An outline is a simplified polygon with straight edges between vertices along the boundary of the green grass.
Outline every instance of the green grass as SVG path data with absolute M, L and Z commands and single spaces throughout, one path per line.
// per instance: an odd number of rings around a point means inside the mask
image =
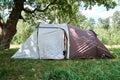
M 23 59 L 13 59 L 9 58 L 18 50 L 16 49 L 12 49 L 5 51 L 0 51 L 0 80 L 120 80 L 120 49 L 118 48 L 114 48 L 110 49 L 110 50 L 116 58 L 114 59 L 88 59 L 84 60 L 80 59 L 74 60 L 41 60 Z

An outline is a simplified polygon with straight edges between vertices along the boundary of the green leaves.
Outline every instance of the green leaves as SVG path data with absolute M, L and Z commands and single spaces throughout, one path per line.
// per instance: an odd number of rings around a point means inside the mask
M 0 3 L 0 10 L 9 9 L 11 9 L 13 5 L 13 0 L 1 0 Z
M 111 18 L 112 19 L 112 23 L 113 27 L 117 29 L 118 31 L 120 28 L 120 11 L 116 11 Z
M 43 21 L 45 17 L 48 17 L 48 20 L 49 18 L 51 23 L 56 23 L 55 20 L 55 18 L 60 20 L 60 23 L 64 23 L 71 22 L 72 18 L 74 18 L 76 22 L 77 18 L 76 20 L 77 16 L 78 18 L 77 14 L 79 10 L 79 7 L 82 5 L 84 5 L 85 9 L 91 9 L 92 7 L 92 6 L 96 5 L 96 4 L 100 6 L 100 5 L 104 5 L 107 9 L 112 8 L 113 8 L 117 5 L 116 4 L 113 0 L 26 0 L 24 4 L 25 5 L 29 5 L 35 8 L 37 8 L 36 11 L 32 11 L 35 13 L 32 13 L 32 16 L 31 15 L 31 14 L 28 15 L 26 17 L 31 16 L 30 20 L 33 19 L 34 21 L 34 19 L 37 15 L 37 19 L 42 19 Z M 12 9 L 14 1 L 12 0 L 1 0 L 0 3 L 0 7 L 1 5 L 0 9 Z M 46 8 L 48 10 L 43 11 L 43 13 L 39 12 L 40 11 L 41 11 Z M 47 6 L 51 3 L 55 3 L 51 5 L 47 8 Z M 34 16 L 33 17 L 33 14 L 38 14 Z M 39 10 L 37 12 L 37 9 L 41 9 Z M 42 15 L 40 16 L 38 18 L 38 15 Z

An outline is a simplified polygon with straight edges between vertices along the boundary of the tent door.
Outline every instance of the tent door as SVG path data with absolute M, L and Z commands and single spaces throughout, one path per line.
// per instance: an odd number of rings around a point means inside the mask
M 64 47 L 64 31 L 62 29 L 58 28 L 39 28 L 38 37 L 38 41 L 39 51 L 39 55 L 40 59 L 63 59 L 64 57 L 63 53 Z

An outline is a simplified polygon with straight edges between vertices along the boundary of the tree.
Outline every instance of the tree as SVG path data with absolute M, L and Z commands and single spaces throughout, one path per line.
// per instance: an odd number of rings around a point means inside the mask
M 95 20 L 92 18 L 88 19 L 85 19 L 81 24 L 81 28 L 89 30 L 93 30 L 93 29 L 95 25 Z
M 91 22 L 92 26 L 95 26 L 96 22 L 95 19 L 91 18 L 88 20 Z
M 112 17 L 111 16 L 112 21 L 112 25 L 115 29 L 119 30 L 120 28 L 120 11 L 116 11 L 116 13 L 115 11 Z
M 79 12 L 75 15 L 73 15 L 75 16 L 71 18 L 69 22 L 71 24 L 78 27 L 83 28 L 82 23 L 83 25 L 83 23 L 87 18 L 80 12 Z
M 102 26 L 101 27 L 107 30 L 110 28 L 110 22 L 109 18 L 104 18 L 106 19 L 102 19 Z
M 74 3 L 76 5 L 80 5 L 81 1 L 82 2 L 84 3 L 84 7 L 89 8 L 90 8 L 96 4 L 100 5 L 104 5 L 107 9 L 112 8 L 113 8 L 117 5 L 116 4 L 114 1 L 110 0 L 1 0 L 0 3 L 0 10 L 4 10 L 3 11 L 6 9 L 10 10 L 9 13 L 9 15 L 7 19 L 4 24 L 1 25 L 3 25 L 2 30 L 3 34 L 2 37 L 3 35 L 1 42 L 0 40 L 0 45 L 1 43 L 2 47 L 0 47 L 0 49 L 8 49 L 10 47 L 10 43 L 13 37 L 16 33 L 17 29 L 16 31 L 16 26 L 19 20 L 19 19 L 23 19 L 22 14 L 21 16 L 22 11 L 26 12 L 30 14 L 35 13 L 37 14 L 37 12 L 46 12 L 46 11 L 51 9 L 52 10 L 59 10 L 68 14 L 70 15 L 68 16 L 72 16 L 72 7 L 70 3 Z M 34 7 L 34 9 L 26 8 L 25 9 L 24 5 L 29 5 L 33 7 Z M 1 16 L 3 21 L 4 17 Z M 60 16 L 62 14 L 61 12 Z
M 31 20 L 29 19 L 33 20 L 37 19 L 41 19 L 45 21 L 46 19 L 51 21 L 49 22 L 52 23 L 68 23 L 72 21 L 74 18 L 75 20 L 77 15 L 76 14 L 78 11 L 79 6 L 78 3 L 77 4 L 75 0 L 63 0 L 65 1 L 62 0 L 56 3 L 57 5 L 50 6 L 50 8 L 49 8 L 43 13 L 39 12 L 35 13 L 31 13 L 34 15 L 28 14 L 24 15 L 27 17 L 25 18 L 30 18 L 26 20 Z M 58 4 L 59 2 L 59 6 Z M 33 22 L 32 20 L 31 22 Z M 33 16 L 35 17 L 32 17 Z
M 110 27 L 110 18 L 104 18 L 106 19 L 99 18 L 98 21 L 98 26 L 104 28 L 106 30 L 108 30 Z

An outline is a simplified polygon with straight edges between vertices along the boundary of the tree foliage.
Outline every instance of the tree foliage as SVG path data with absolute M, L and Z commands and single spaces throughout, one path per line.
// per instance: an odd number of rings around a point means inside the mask
M 120 28 L 120 11 L 116 11 L 111 18 L 112 20 L 112 26 L 117 29 L 119 30 Z
M 98 25 L 103 28 L 107 30 L 110 28 L 110 19 L 108 18 L 103 19 L 99 18 L 98 21 Z
M 95 25 L 95 20 L 92 18 L 88 19 L 87 19 L 81 23 L 82 28 L 85 29 L 89 30 L 93 30 L 93 28 Z
M 12 44 L 20 44 L 24 42 L 31 34 L 35 29 L 35 27 L 33 25 L 31 28 L 31 25 L 30 27 L 28 23 L 24 22 L 21 20 L 20 20 L 17 25 L 17 34 L 13 37 Z
M 91 9 L 92 7 L 92 6 L 96 5 L 96 4 L 100 6 L 100 5 L 104 5 L 107 9 L 112 8 L 113 8 L 117 5 L 116 4 L 114 1 L 110 0 L 24 0 L 24 6 L 23 11 L 27 12 L 25 13 L 30 13 L 25 15 L 29 18 L 24 18 L 27 20 L 32 20 L 30 19 L 34 18 L 33 20 L 39 19 L 46 20 L 46 15 L 48 20 L 49 19 L 50 19 L 50 23 L 63 23 L 68 22 L 68 23 L 72 21 L 74 19 L 76 21 L 75 19 L 78 17 L 76 14 L 78 12 L 79 8 L 79 6 L 82 6 L 86 8 L 87 10 L 87 8 Z M 9 9 L 9 15 L 11 11 L 14 3 L 14 0 L 1 0 L 0 2 L 1 4 L 0 3 L 1 7 L 0 8 L 3 12 L 5 9 Z M 30 21 L 30 23 L 32 22 L 34 21 Z M 45 13 L 40 13 L 43 12 Z M 33 8 L 30 8 L 31 7 Z

